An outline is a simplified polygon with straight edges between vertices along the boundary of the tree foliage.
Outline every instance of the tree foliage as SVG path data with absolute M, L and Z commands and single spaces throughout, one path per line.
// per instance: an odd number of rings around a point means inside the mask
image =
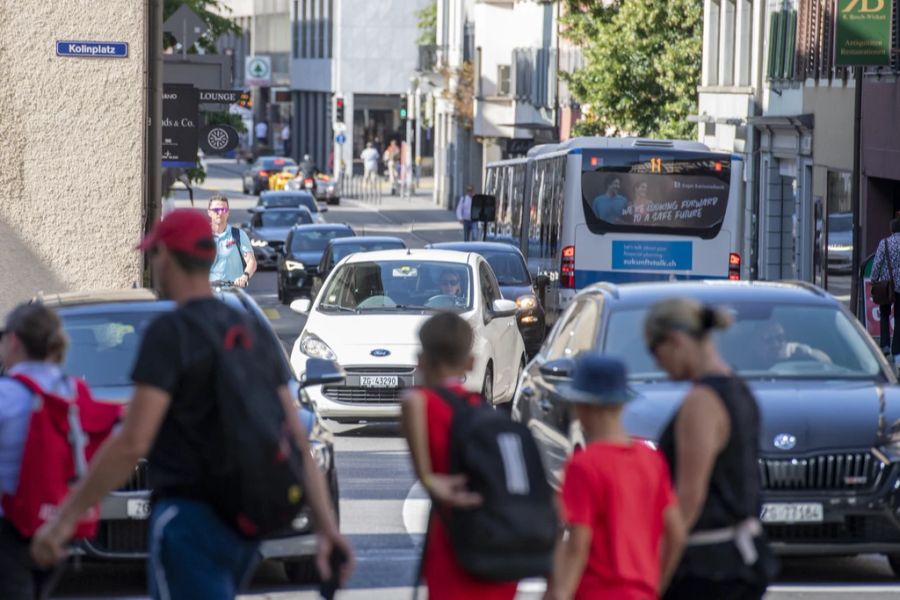
M 184 4 L 188 5 L 208 27 L 207 33 L 195 44 L 200 47 L 207 53 L 216 53 L 216 43 L 220 36 L 229 33 L 240 34 L 242 29 L 225 15 L 231 10 L 220 0 L 165 0 L 163 10 L 163 20 L 167 19 L 179 8 Z M 169 34 L 165 34 L 164 39 L 164 48 L 168 49 L 173 47 L 177 41 Z M 195 49 L 191 48 L 188 53 L 196 53 Z
M 437 31 L 437 4 L 436 0 L 432 0 L 429 4 L 415 13 L 417 20 L 417 24 L 420 34 L 417 39 L 417 43 L 425 45 L 435 45 L 437 39 L 436 35 Z
M 702 53 L 703 0 L 566 0 L 567 10 L 563 21 L 564 35 L 583 48 L 585 67 L 565 76 L 574 97 L 585 107 L 585 115 L 575 128 L 580 135 L 628 134 L 669 138 L 689 138 L 695 135 L 694 124 L 687 121 L 687 116 L 696 112 L 697 87 L 699 83 Z

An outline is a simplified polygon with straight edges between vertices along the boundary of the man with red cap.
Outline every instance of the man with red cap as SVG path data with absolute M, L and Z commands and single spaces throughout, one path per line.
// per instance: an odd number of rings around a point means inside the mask
M 176 310 L 161 315 L 147 328 L 132 375 L 134 390 L 123 426 L 95 455 L 89 471 L 63 502 L 57 516 L 38 531 L 32 542 L 32 555 L 39 565 L 50 565 L 65 558 L 65 546 L 80 515 L 130 478 L 139 459 L 147 455 L 154 482 L 153 506 L 150 522 L 148 581 L 152 598 L 234 598 L 241 585 L 248 581 L 258 556 L 258 542 L 242 536 L 218 515 L 206 481 L 224 452 L 226 429 L 214 426 L 219 415 L 215 381 L 215 350 L 203 335 L 178 335 L 199 320 L 223 333 L 244 321 L 239 313 L 214 297 L 207 274 L 217 252 L 209 222 L 198 212 L 178 209 L 166 216 L 138 246 L 147 256 L 162 295 L 178 303 Z M 262 381 L 276 377 L 281 383 L 278 389 L 290 427 L 304 458 L 302 485 L 319 535 L 318 567 L 326 579 L 330 576 L 328 558 L 336 546 L 349 557 L 340 577 L 345 580 L 352 568 L 352 552 L 346 539 L 339 533 L 327 485 L 308 448 L 308 441 L 287 385 L 289 375 L 276 365 L 276 373 L 261 374 Z M 279 352 L 273 343 L 259 338 L 253 347 L 263 353 Z M 271 360 L 264 364 L 281 365 L 279 360 Z

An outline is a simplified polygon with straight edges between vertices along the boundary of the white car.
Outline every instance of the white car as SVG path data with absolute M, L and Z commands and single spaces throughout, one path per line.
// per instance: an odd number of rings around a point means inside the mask
M 344 259 L 333 269 L 315 300 L 296 300 L 290 307 L 297 312 L 308 315 L 307 323 L 293 346 L 290 360 L 296 372 L 302 375 L 308 357 L 336 359 L 348 375 L 344 383 L 307 388 L 323 417 L 341 421 L 395 420 L 399 415 L 399 397 L 402 389 L 419 383 L 417 368 L 419 350 L 418 331 L 425 320 L 440 310 L 456 311 L 473 326 L 475 334 L 473 353 L 476 363 L 463 384 L 469 389 L 482 392 L 494 405 L 512 401 L 525 359 L 524 343 L 516 323 L 516 303 L 502 298 L 497 281 L 489 264 L 479 254 L 428 249 L 424 250 L 392 250 L 352 254 Z

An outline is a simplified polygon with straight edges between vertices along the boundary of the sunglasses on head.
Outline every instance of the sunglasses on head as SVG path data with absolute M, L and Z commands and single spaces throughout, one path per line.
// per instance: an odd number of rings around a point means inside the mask
M 215 208 L 211 208 L 210 211 L 219 214 L 227 213 L 229 211 L 228 207 L 217 207 Z

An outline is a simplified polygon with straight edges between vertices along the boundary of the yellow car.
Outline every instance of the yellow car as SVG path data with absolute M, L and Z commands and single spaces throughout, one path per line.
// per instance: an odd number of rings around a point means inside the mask
M 290 166 L 284 168 L 282 171 L 274 173 L 269 176 L 269 190 L 283 190 L 287 189 L 287 182 L 297 177 L 299 166 Z

